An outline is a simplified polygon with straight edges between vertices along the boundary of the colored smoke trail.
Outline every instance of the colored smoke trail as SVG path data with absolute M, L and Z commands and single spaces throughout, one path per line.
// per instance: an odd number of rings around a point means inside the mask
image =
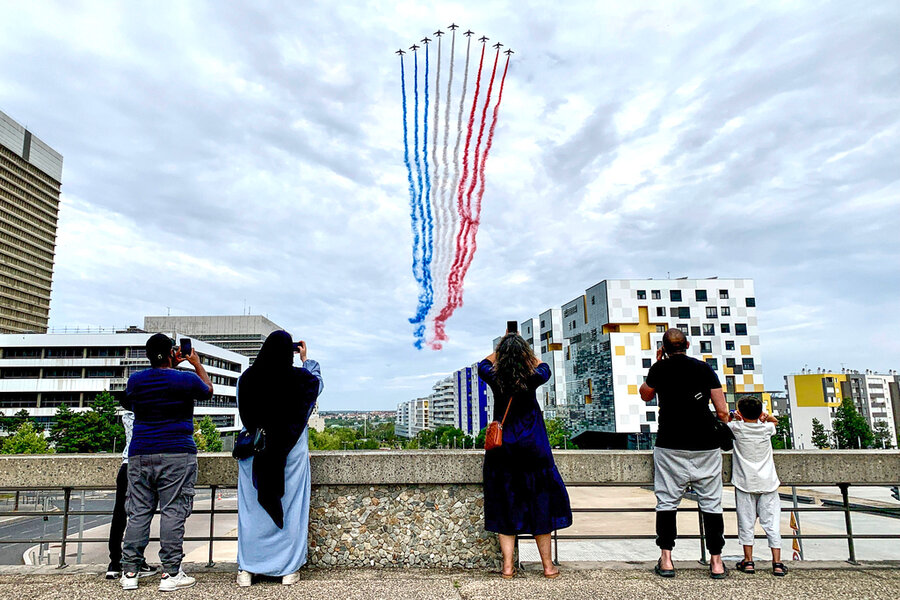
M 471 250 L 461 268 L 460 280 L 464 281 L 467 272 L 472 263 L 477 246 L 476 236 L 480 220 L 480 216 L 482 201 L 485 189 L 485 179 L 484 174 L 488 156 L 493 142 L 494 135 L 499 113 L 499 109 L 502 98 L 505 80 L 509 65 L 509 56 L 507 56 L 506 62 L 501 80 L 497 101 L 493 111 L 492 119 L 488 134 L 484 152 L 481 158 L 481 163 L 479 168 L 480 178 L 480 182 L 474 205 L 474 213 L 479 217 L 473 221 L 471 228 L 471 241 L 470 246 Z M 459 306 L 462 304 L 462 289 L 460 288 Z
M 418 273 L 420 269 L 418 255 L 417 251 L 420 243 L 419 230 L 416 207 L 417 190 L 414 182 L 412 166 L 409 155 L 408 124 L 407 98 L 405 84 L 405 71 L 402 53 L 400 56 L 401 76 L 402 109 L 403 119 L 404 162 L 407 168 L 410 199 L 410 211 L 412 230 L 414 240 L 413 253 L 413 271 L 418 281 Z
M 460 285 L 459 272 L 462 256 L 466 255 L 468 242 L 467 225 L 470 218 L 469 209 L 464 198 L 465 187 L 468 176 L 468 167 L 470 146 L 479 94 L 485 47 L 483 43 L 476 81 L 476 86 L 471 110 L 468 122 L 463 157 L 462 173 L 457 190 L 457 208 L 460 218 L 460 227 L 456 237 L 456 245 L 453 262 L 447 279 L 448 293 L 448 300 L 435 318 L 434 329 L 434 341 L 445 341 L 447 337 L 445 331 L 445 322 L 453 313 L 458 306 L 453 300 L 457 297 L 456 290 Z
M 424 321 L 427 311 L 422 308 L 427 301 L 426 272 L 424 261 L 426 252 L 425 247 L 427 243 L 425 216 L 422 199 L 424 188 L 422 165 L 419 152 L 419 98 L 417 53 L 414 52 L 414 155 L 416 166 L 418 183 L 414 209 L 416 213 L 416 220 L 418 227 L 414 240 L 416 246 L 415 253 L 418 269 L 414 269 L 414 273 L 420 288 L 416 315 L 408 320 L 417 326 L 414 331 L 416 348 L 422 348 L 425 328 Z

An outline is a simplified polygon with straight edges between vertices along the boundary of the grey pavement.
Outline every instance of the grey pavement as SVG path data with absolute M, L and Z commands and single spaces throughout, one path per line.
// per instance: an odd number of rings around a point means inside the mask
M 222 600 L 273 597 L 291 599 L 364 599 L 445 599 L 464 600 L 526 598 L 530 600 L 553 599 L 657 599 L 760 598 L 808 600 L 852 599 L 895 600 L 900 596 L 900 563 L 869 563 L 854 567 L 845 563 L 806 563 L 793 569 L 786 578 L 776 578 L 763 571 L 753 576 L 732 572 L 725 581 L 713 581 L 697 563 L 678 562 L 676 579 L 664 580 L 652 574 L 652 563 L 563 563 L 562 576 L 555 580 L 544 580 L 537 565 L 530 565 L 513 580 L 503 581 L 495 573 L 480 571 L 421 569 L 303 569 L 300 583 L 290 587 L 282 586 L 278 580 L 263 581 L 248 588 L 238 588 L 234 582 L 235 568 L 232 563 L 210 571 L 199 565 L 187 565 L 185 569 L 198 578 L 196 587 L 171 594 L 174 598 L 195 599 L 217 598 Z M 157 598 L 158 578 L 143 579 L 137 591 L 123 592 L 117 582 L 103 580 L 100 565 L 80 565 L 61 570 L 44 567 L 0 567 L 0 598 L 33 599 L 96 600 L 102 598 Z

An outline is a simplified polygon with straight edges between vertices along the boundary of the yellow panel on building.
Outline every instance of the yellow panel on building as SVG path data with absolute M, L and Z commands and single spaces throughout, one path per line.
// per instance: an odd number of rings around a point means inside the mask
M 735 384 L 735 392 L 738 393 L 744 393 L 745 391 L 745 386 L 742 384 Z
M 618 356 L 624 356 L 626 352 L 625 351 L 625 347 L 623 346 L 616 346 L 615 349 L 615 354 Z
M 751 346 L 749 345 L 741 345 L 740 347 L 742 356 L 743 355 L 751 355 Z
M 751 385 L 754 383 L 753 376 L 752 374 L 744 374 L 743 377 L 743 383 L 746 385 Z
M 839 406 L 842 400 L 842 396 L 839 382 L 846 381 L 846 375 L 830 373 L 824 373 L 822 374 L 814 374 L 796 375 L 792 376 L 794 380 L 794 385 L 796 396 L 796 402 L 798 407 L 816 407 Z M 827 401 L 824 391 L 825 378 L 833 379 L 835 383 L 834 386 L 835 400 L 831 402 Z
M 762 384 L 754 384 L 754 391 L 757 392 L 763 392 L 764 390 L 764 385 Z
M 636 385 L 628 385 L 628 394 L 631 395 L 637 395 L 638 393 L 638 386 Z

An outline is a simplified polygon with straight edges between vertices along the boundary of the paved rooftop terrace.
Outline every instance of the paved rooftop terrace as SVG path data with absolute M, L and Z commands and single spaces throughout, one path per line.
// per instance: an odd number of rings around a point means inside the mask
M 530 565 L 513 580 L 503 581 L 494 573 L 472 570 L 412 569 L 304 569 L 301 581 L 292 587 L 282 586 L 278 580 L 263 581 L 248 588 L 238 588 L 234 583 L 236 566 L 228 563 L 209 570 L 199 565 L 186 565 L 186 570 L 198 578 L 194 588 L 173 593 L 170 597 L 181 599 L 247 600 L 252 598 L 396 600 L 431 599 L 465 600 L 526 598 L 530 600 L 555 599 L 722 599 L 769 598 L 773 600 L 882 600 L 900 599 L 900 562 L 860 564 L 813 562 L 799 564 L 784 578 L 776 578 L 762 571 L 753 576 L 732 571 L 728 579 L 719 582 L 709 579 L 705 570 L 696 562 L 677 562 L 678 574 L 674 580 L 664 580 L 651 573 L 652 563 L 564 563 L 561 568 L 563 575 L 555 580 L 544 580 L 537 565 Z M 106 581 L 101 574 L 105 566 L 79 565 L 60 570 L 49 567 L 0 567 L 0 598 L 20 600 L 38 599 L 97 600 L 108 598 L 159 598 L 157 577 L 142 580 L 138 591 L 123 592 L 116 581 Z

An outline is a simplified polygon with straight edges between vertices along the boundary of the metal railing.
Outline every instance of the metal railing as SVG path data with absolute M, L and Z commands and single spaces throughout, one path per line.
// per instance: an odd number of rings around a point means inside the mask
M 793 507 L 782 512 L 794 512 L 798 528 L 796 534 L 782 534 L 781 538 L 791 540 L 796 539 L 800 541 L 802 558 L 802 540 L 846 540 L 848 545 L 848 557 L 847 562 L 854 565 L 859 564 L 856 558 L 855 540 L 883 540 L 900 539 L 900 534 L 854 534 L 852 524 L 851 513 L 856 512 L 874 514 L 884 514 L 891 517 L 900 518 L 900 507 L 882 507 L 853 505 L 850 501 L 849 494 L 850 483 L 828 483 L 821 486 L 837 486 L 840 490 L 842 499 L 839 505 L 824 506 L 798 506 L 795 491 Z M 839 512 L 844 514 L 845 534 L 802 534 L 799 516 L 795 513 L 813 512 L 820 513 Z M 568 534 L 553 530 L 552 535 L 554 564 L 559 565 L 559 540 L 605 541 L 610 540 L 656 540 L 656 534 Z M 699 504 L 694 508 L 679 508 L 679 512 L 696 512 L 698 519 L 698 534 L 678 534 L 679 539 L 699 540 L 700 563 L 706 565 L 706 541 L 701 510 Z M 654 507 L 572 507 L 572 513 L 655 513 Z M 577 483 L 567 487 L 637 487 L 632 484 L 588 483 Z M 736 513 L 736 507 L 723 507 L 723 513 Z M 739 539 L 739 535 L 725 534 L 724 539 Z M 684 498 L 690 501 L 693 491 L 690 487 Z M 519 539 L 534 539 L 534 536 L 517 536 L 517 545 Z M 755 534 L 754 539 L 767 539 L 764 534 Z M 727 483 L 723 487 L 734 487 Z
M 800 513 L 813 511 L 818 513 L 839 512 L 844 514 L 845 534 L 802 534 L 799 525 L 799 515 L 795 515 L 798 521 L 797 534 L 781 535 L 785 539 L 812 540 L 846 540 L 848 547 L 848 563 L 857 564 L 855 540 L 885 540 L 900 539 L 900 533 L 859 534 L 853 532 L 851 513 L 882 514 L 900 519 L 900 508 L 859 505 L 850 502 L 849 492 L 850 484 L 838 483 L 842 500 L 834 505 L 816 506 L 797 506 L 795 494 L 794 505 L 788 512 Z M 70 518 L 85 516 L 112 516 L 112 510 L 77 510 L 72 510 L 72 495 L 74 490 L 99 491 L 115 490 L 113 487 L 91 487 L 63 487 L 41 488 L 41 492 L 61 490 L 63 494 L 63 510 L 25 511 L 0 511 L 0 517 L 62 517 L 62 528 L 59 537 L 19 538 L 0 539 L 0 545 L 17 544 L 60 544 L 58 568 L 65 568 L 68 543 L 108 543 L 108 538 L 74 538 L 68 533 Z M 215 515 L 237 514 L 237 508 L 216 508 L 217 491 L 237 488 L 233 485 L 211 485 L 196 487 L 210 490 L 210 509 L 193 509 L 193 515 L 209 515 L 209 534 L 204 536 L 184 536 L 184 542 L 208 542 L 208 560 L 206 566 L 211 567 L 215 565 L 213 558 L 215 542 L 237 542 L 237 536 L 215 536 Z M 559 541 L 578 540 L 594 541 L 617 540 L 655 540 L 655 534 L 567 534 L 554 531 L 552 535 L 554 563 L 559 564 Z M 572 513 L 653 513 L 656 509 L 652 507 L 572 507 Z M 683 508 L 678 510 L 688 512 L 696 512 L 698 516 L 698 534 L 678 534 L 680 539 L 699 540 L 700 563 L 706 564 L 705 536 L 699 504 L 696 508 Z M 632 484 L 590 483 L 577 483 L 568 487 L 646 487 Z M 0 489 L 0 493 L 16 493 L 24 491 L 36 491 L 35 487 L 23 488 L 7 488 Z M 732 507 L 724 507 L 724 512 L 729 513 L 737 511 Z M 725 535 L 725 539 L 737 539 L 738 535 Z M 158 543 L 159 537 L 151 537 L 149 541 Z M 765 539 L 765 535 L 756 535 L 755 539 Z M 516 539 L 534 539 L 523 535 Z M 832 486 L 836 484 L 829 483 L 821 485 Z M 690 499 L 690 491 L 685 498 Z

